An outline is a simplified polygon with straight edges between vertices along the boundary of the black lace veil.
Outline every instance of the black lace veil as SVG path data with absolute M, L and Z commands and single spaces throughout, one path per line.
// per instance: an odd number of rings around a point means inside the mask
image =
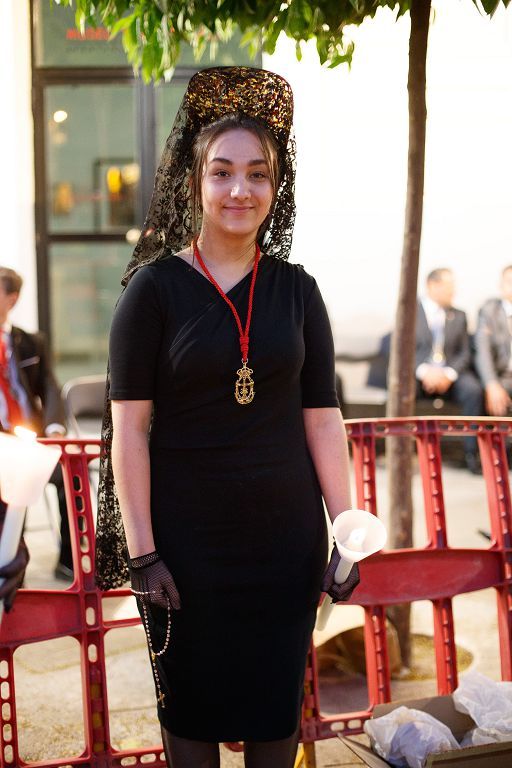
M 170 135 L 167 140 L 156 174 L 152 198 L 139 240 L 121 281 L 124 288 L 137 270 L 169 254 L 186 248 L 195 234 L 193 230 L 189 182 L 192 165 L 192 150 L 195 138 L 202 128 L 229 114 L 246 116 L 262 122 L 271 131 L 278 146 L 281 176 L 271 217 L 266 230 L 260 234 L 259 244 L 263 252 L 276 258 L 287 259 L 291 248 L 295 215 L 295 166 L 296 152 L 292 126 L 293 112 L 293 96 L 289 84 L 280 76 L 272 72 L 246 67 L 224 67 L 202 70 L 192 77 L 178 112 Z M 102 433 L 103 446 L 101 458 L 96 539 L 96 582 L 104 590 L 124 585 L 128 578 L 126 541 L 113 477 L 111 451 L 113 432 L 110 401 L 110 378 L 108 370 Z

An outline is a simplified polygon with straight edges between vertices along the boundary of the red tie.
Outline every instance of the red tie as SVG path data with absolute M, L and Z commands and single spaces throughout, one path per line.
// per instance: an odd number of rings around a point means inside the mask
M 7 356 L 7 352 L 4 331 L 0 331 L 0 388 L 3 393 L 6 402 L 8 423 L 3 426 L 11 431 L 18 425 L 22 424 L 23 418 L 21 407 L 14 395 L 11 388 L 9 374 L 9 366 Z

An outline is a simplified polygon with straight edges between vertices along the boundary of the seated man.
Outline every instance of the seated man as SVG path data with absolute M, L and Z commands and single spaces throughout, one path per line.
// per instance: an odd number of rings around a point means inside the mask
M 471 354 L 465 313 L 453 307 L 452 302 L 455 290 L 454 279 L 451 270 L 443 268 L 433 270 L 428 276 L 426 283 L 426 295 L 418 304 L 416 334 L 416 363 L 417 397 L 432 397 L 441 396 L 446 399 L 454 399 L 460 406 L 464 416 L 477 416 L 482 414 L 483 402 L 483 394 L 481 385 L 471 369 Z M 476 438 L 469 437 L 464 439 L 464 447 L 466 464 L 471 473 L 481 473 Z
M 22 278 L 12 269 L 0 267 L 0 429 L 12 432 L 15 426 L 23 426 L 44 437 L 61 437 L 66 433 L 64 408 L 59 387 L 54 377 L 43 336 L 39 333 L 31 334 L 11 325 L 8 315 L 17 302 L 22 285 Z M 61 546 L 59 558 L 55 570 L 55 578 L 71 580 L 73 576 L 70 536 L 64 487 L 61 468 L 58 464 L 50 480 L 57 490 L 61 520 Z
M 485 389 L 485 401 L 487 413 L 492 416 L 505 416 L 509 414 L 512 402 L 512 356 L 511 352 L 512 336 L 512 264 L 503 269 L 501 277 L 501 298 L 492 298 L 486 301 L 479 313 L 477 329 L 475 338 L 476 352 L 475 364 L 479 375 Z

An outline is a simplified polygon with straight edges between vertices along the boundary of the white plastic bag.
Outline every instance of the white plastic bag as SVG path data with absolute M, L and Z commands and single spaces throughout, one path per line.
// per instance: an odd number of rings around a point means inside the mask
M 438 720 L 425 712 L 401 706 L 381 717 L 366 721 L 364 726 L 365 732 L 369 735 L 374 751 L 393 765 L 402 768 L 424 768 L 428 754 L 460 748 L 448 727 Z
M 467 747 L 510 741 L 511 739 L 511 733 L 501 731 L 491 728 L 484 728 L 476 727 L 466 733 L 461 743 L 461 747 Z
M 477 727 L 465 735 L 462 745 L 469 746 L 485 744 L 511 740 L 512 736 L 512 682 L 496 682 L 477 672 L 472 671 L 462 676 L 460 683 L 453 695 L 455 708 L 459 711 L 470 715 Z

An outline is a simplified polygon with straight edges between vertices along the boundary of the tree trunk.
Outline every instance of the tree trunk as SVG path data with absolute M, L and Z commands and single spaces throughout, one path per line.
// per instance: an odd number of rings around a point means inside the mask
M 411 0 L 411 21 L 408 82 L 409 124 L 408 173 L 403 246 L 399 292 L 394 329 L 391 346 L 389 371 L 387 415 L 391 417 L 410 416 L 414 413 L 415 389 L 415 340 L 417 283 L 423 207 L 425 148 L 426 120 L 426 60 L 431 4 L 431 0 Z M 390 544 L 392 548 L 412 547 L 412 522 L 413 512 L 411 487 L 413 442 L 408 438 L 389 438 L 386 446 L 390 489 Z M 410 667 L 410 605 L 398 605 L 390 608 L 389 615 L 398 632 L 403 664 Z

